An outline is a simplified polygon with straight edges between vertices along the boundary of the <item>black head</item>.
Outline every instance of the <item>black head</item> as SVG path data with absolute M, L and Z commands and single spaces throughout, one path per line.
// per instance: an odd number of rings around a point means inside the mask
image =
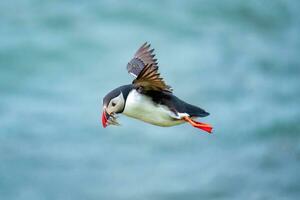
M 127 97 L 132 88 L 133 88 L 132 85 L 124 85 L 113 90 L 106 95 L 103 100 L 103 106 L 102 123 L 105 128 L 108 124 L 109 125 L 110 120 L 108 119 L 113 118 L 114 118 L 114 114 L 122 113 L 124 110 Z

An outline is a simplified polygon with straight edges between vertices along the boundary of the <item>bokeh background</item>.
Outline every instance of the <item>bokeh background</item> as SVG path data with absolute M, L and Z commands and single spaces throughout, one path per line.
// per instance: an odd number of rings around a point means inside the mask
M 300 194 L 300 47 L 300 3 L 296 0 L 275 0 L 269 1 L 255 0 L 147 1 L 109 1 L 91 0 L 87 1 L 33 0 L 0 1 L 0 200 L 48 200 L 60 199 L 85 200 L 108 199 L 113 200 L 174 199 L 252 199 L 300 199 Z M 211 123 L 215 128 L 214 134 L 210 135 L 186 125 L 169 128 L 156 127 L 123 116 L 119 119 L 123 126 L 103 129 L 100 122 L 102 98 L 111 90 L 132 80 L 125 68 L 127 63 L 139 46 L 146 41 L 150 42 L 156 50 L 161 72 L 168 84 L 172 85 L 177 96 L 208 111 L 212 114 L 201 121 Z

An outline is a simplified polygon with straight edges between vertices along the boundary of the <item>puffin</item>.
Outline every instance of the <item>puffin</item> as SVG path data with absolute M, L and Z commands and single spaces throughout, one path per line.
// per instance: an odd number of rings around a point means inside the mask
M 212 134 L 213 127 L 208 124 L 196 121 L 194 120 L 197 118 L 205 117 L 209 115 L 205 110 L 197 106 L 185 102 L 174 95 L 171 86 L 167 85 L 158 71 L 158 63 L 154 53 L 154 49 L 146 42 L 138 49 L 127 65 L 127 71 L 135 78 L 132 83 L 118 87 L 107 94 L 103 99 L 102 124 L 104 128 L 110 125 L 120 125 L 117 120 L 117 114 L 123 114 L 129 117 L 137 119 L 153 125 L 164 127 L 168 127 L 177 125 L 187 123 L 194 127 Z

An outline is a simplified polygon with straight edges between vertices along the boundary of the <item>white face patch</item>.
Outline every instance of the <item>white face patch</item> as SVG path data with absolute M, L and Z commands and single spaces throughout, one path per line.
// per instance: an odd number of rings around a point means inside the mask
M 125 103 L 124 97 L 122 93 L 122 91 L 118 96 L 110 100 L 109 104 L 107 106 L 106 110 L 108 114 L 116 113 L 120 112 L 124 109 Z

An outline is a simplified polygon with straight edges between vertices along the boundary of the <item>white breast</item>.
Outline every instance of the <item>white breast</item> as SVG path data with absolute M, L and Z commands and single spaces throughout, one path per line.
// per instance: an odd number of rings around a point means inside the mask
M 130 117 L 138 119 L 148 123 L 160 126 L 172 126 L 180 124 L 184 122 L 183 120 L 179 120 L 177 116 L 165 106 L 156 104 L 151 100 L 151 98 L 146 96 L 139 93 L 135 90 L 132 90 L 128 95 L 123 113 L 124 114 Z

